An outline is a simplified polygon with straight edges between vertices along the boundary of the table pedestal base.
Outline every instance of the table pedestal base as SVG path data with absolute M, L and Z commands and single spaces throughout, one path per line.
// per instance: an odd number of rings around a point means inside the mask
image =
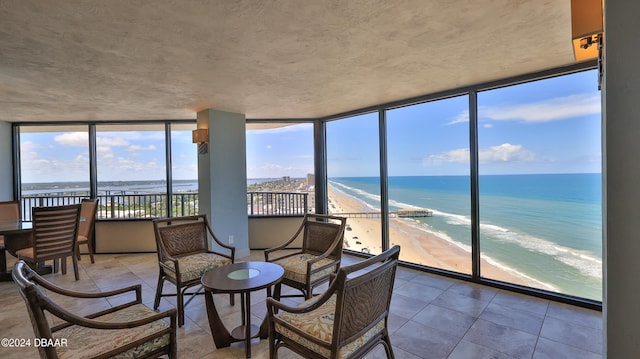
M 231 333 L 225 327 L 217 311 L 213 298 L 213 292 L 209 290 L 205 290 L 205 304 L 212 334 L 217 349 L 221 348 L 228 347 L 235 342 L 245 341 L 246 357 L 251 358 L 251 338 L 257 338 L 264 339 L 268 338 L 268 324 L 266 316 L 260 327 L 252 324 L 247 325 L 246 323 L 250 323 L 250 292 L 246 292 L 240 293 L 241 297 L 241 312 L 243 320 L 243 324 L 233 329 Z
M 231 337 L 237 341 L 242 341 L 246 339 L 246 325 L 241 325 L 233 329 L 231 333 Z M 259 332 L 260 328 L 257 326 L 252 324 L 249 329 L 250 329 L 249 339 L 256 337 L 258 337 Z

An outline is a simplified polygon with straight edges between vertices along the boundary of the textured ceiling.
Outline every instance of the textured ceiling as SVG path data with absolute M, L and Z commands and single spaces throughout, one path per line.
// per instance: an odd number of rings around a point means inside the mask
M 208 108 L 247 114 L 247 118 L 315 118 L 374 105 L 573 63 L 570 20 L 570 0 L 376 0 L 322 1 L 281 0 L 273 1 L 189 0 L 185 1 L 81 0 L 48 1 L 42 0 L 0 0 L 0 121 L 85 121 L 195 118 L 196 112 Z

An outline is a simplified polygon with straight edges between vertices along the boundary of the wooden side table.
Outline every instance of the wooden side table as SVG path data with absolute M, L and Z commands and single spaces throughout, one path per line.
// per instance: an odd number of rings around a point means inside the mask
M 212 335 L 217 348 L 228 347 L 232 342 L 245 341 L 247 359 L 251 357 L 251 339 L 257 337 L 264 339 L 268 337 L 268 325 L 266 317 L 259 327 L 251 324 L 251 315 L 250 310 L 251 306 L 250 297 L 251 292 L 267 288 L 267 296 L 271 296 L 271 287 L 281 281 L 284 275 L 284 269 L 277 264 L 266 262 L 242 262 L 211 269 L 204 274 L 201 281 L 205 291 L 205 302 Z M 241 306 L 242 324 L 229 332 L 222 322 L 214 303 L 213 295 L 219 293 L 239 293 L 241 298 Z

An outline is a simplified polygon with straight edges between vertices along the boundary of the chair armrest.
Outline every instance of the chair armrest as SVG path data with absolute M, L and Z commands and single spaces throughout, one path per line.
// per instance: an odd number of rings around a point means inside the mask
M 264 250 L 265 260 L 266 261 L 272 261 L 278 259 L 285 257 L 284 256 L 282 257 L 269 259 L 269 255 L 270 253 L 285 249 L 285 248 L 293 242 L 300 234 L 304 228 L 305 224 L 306 217 L 305 215 L 301 224 L 297 230 L 290 239 L 285 242 L 281 244 Z
M 231 253 L 232 254 L 226 254 L 215 251 L 209 250 L 207 250 L 207 253 L 215 254 L 219 256 L 225 257 L 230 259 L 232 263 L 234 263 L 235 255 L 235 247 L 228 246 L 224 246 L 229 249 L 230 249 Z
M 277 246 L 269 248 L 264 250 L 265 260 L 266 261 L 273 261 L 281 258 L 285 256 L 283 256 L 276 258 L 271 258 L 270 260 L 269 256 L 270 254 L 278 251 L 283 250 L 294 241 L 296 237 L 292 238 L 286 242 Z
M 267 297 L 266 301 L 268 312 L 272 315 L 279 310 L 286 312 L 293 313 L 304 313 L 312 311 L 320 307 L 334 295 L 335 289 L 330 286 L 328 290 L 318 297 L 313 298 L 317 299 L 305 306 L 297 306 L 295 307 L 289 306 L 271 297 Z
M 286 253 L 277 257 L 268 258 L 266 252 L 265 255 L 265 261 L 270 262 L 276 261 L 285 258 L 290 257 L 296 255 L 301 254 L 304 252 L 301 250 L 293 252 L 287 253 Z
M 351 273 L 373 265 L 375 263 L 383 263 L 392 260 L 398 260 L 399 255 L 400 247 L 399 245 L 395 245 L 389 250 L 377 256 L 372 257 L 351 265 L 342 267 L 339 269 L 347 275 Z
M 147 317 L 127 322 L 107 322 L 81 317 L 66 310 L 54 304 L 53 306 L 48 306 L 47 309 L 53 314 L 68 322 L 52 328 L 52 333 L 71 325 L 77 325 L 83 327 L 98 329 L 120 329 L 133 328 L 145 325 L 164 318 L 170 318 L 170 328 L 176 329 L 177 310 L 173 308 L 152 315 Z
M 139 284 L 125 287 L 109 291 L 104 292 L 92 293 L 86 293 L 69 290 L 55 285 L 49 282 L 38 277 L 33 277 L 32 280 L 42 287 L 47 289 L 58 294 L 70 297 L 79 298 L 104 298 L 117 295 L 123 294 L 132 291 L 136 293 L 136 301 L 141 303 L 141 285 Z
M 172 272 L 177 273 L 179 270 L 179 263 L 177 258 L 170 256 L 164 256 L 164 260 L 163 261 L 159 261 L 159 265 L 163 268 Z M 169 261 L 173 263 L 175 267 L 168 266 L 168 265 L 164 263 L 168 261 Z
M 210 251 L 212 253 L 226 257 L 231 259 L 232 263 L 234 262 L 235 258 L 235 247 L 222 242 L 217 237 L 214 233 L 208 221 L 205 220 L 206 227 L 209 234 L 212 239 L 220 246 L 230 251 L 230 255 L 226 255 L 218 252 Z
M 335 266 L 338 268 L 341 261 L 340 259 L 333 260 L 332 262 L 327 264 L 323 266 L 319 266 L 315 268 L 312 268 L 314 264 L 315 264 L 321 260 L 326 258 L 329 256 L 325 254 L 322 255 L 307 261 L 307 272 L 310 275 L 314 273 L 319 272 L 326 269 L 327 268 Z

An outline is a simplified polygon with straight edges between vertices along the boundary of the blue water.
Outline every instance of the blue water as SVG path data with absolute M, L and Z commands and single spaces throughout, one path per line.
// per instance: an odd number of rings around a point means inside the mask
M 480 200 L 479 204 L 481 253 L 484 258 L 504 268 L 527 276 L 536 281 L 536 287 L 585 298 L 602 300 L 602 213 L 601 174 L 547 174 L 542 175 L 491 175 L 479 176 Z M 433 217 L 414 219 L 424 230 L 435 233 L 470 249 L 471 241 L 470 178 L 463 176 L 408 176 L 404 177 L 389 177 L 390 211 L 413 208 L 430 208 L 434 213 Z M 330 183 L 334 188 L 363 201 L 372 209 L 380 209 L 380 191 L 378 178 L 331 178 Z

